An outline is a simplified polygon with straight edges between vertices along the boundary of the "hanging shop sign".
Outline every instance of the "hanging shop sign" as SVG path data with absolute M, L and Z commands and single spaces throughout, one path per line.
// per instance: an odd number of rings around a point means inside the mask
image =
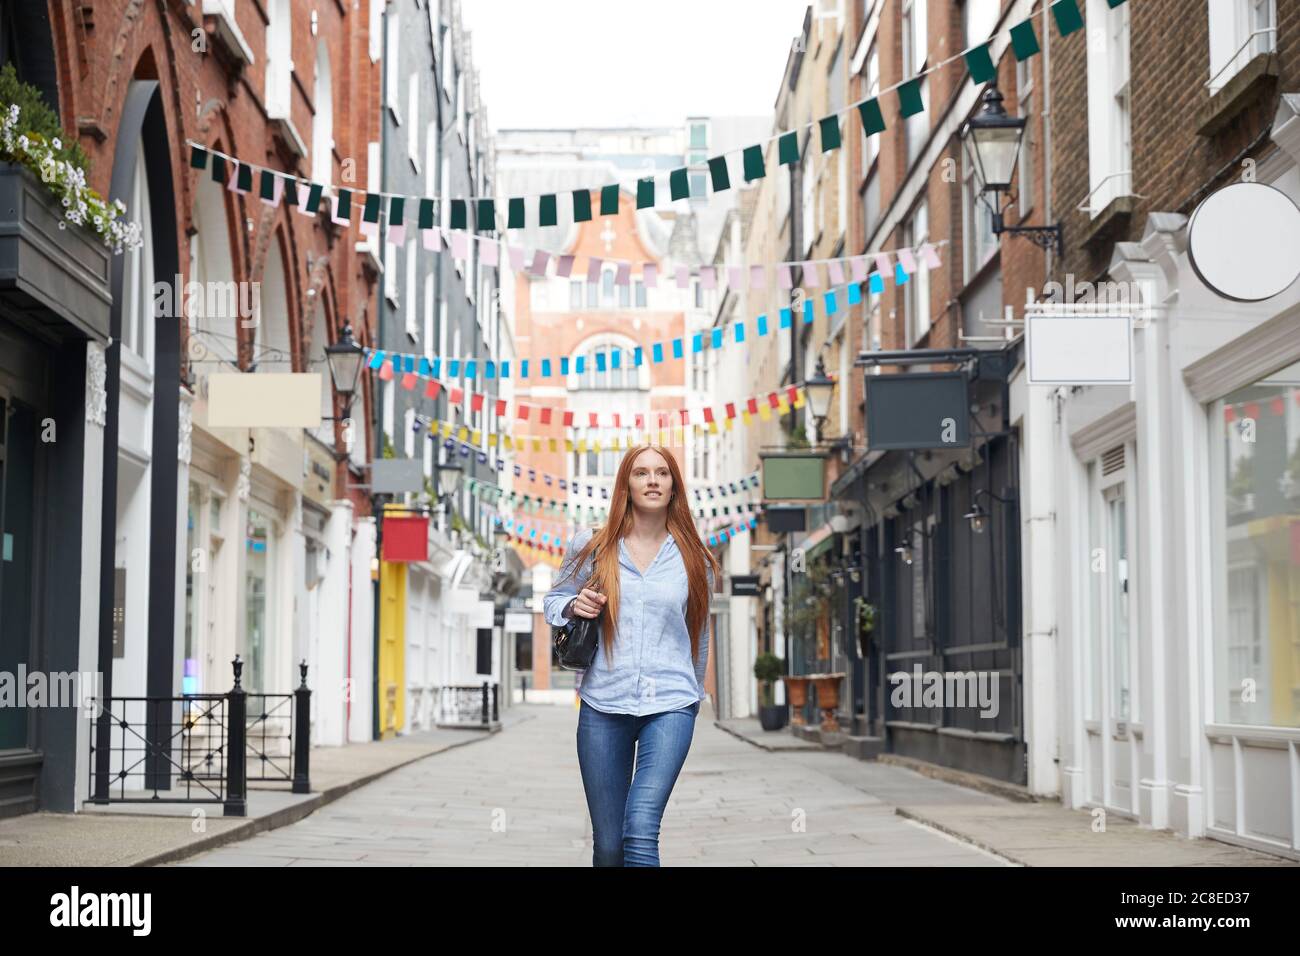
M 418 493 L 424 489 L 423 464 L 421 458 L 394 459 L 377 459 L 370 462 L 371 476 L 370 489 L 372 494 L 399 494 L 407 492 Z
M 318 428 L 321 422 L 321 373 L 257 373 L 253 374 L 243 373 L 213 373 L 208 378 L 208 426 L 215 427 Z
M 761 590 L 759 575 L 737 575 L 731 577 L 731 596 L 759 597 Z
M 970 442 L 969 421 L 971 412 L 966 372 L 914 373 L 865 376 L 868 450 L 956 448 L 968 446 Z
M 777 506 L 773 505 L 765 510 L 765 520 L 769 531 L 774 534 L 798 533 L 806 530 L 807 524 L 807 513 L 805 508 L 801 507 Z
M 825 500 L 825 455 L 817 452 L 781 452 L 760 454 L 763 486 L 763 496 L 766 501 L 793 500 Z
M 1026 310 L 1025 314 L 1027 382 L 1032 385 L 1086 385 L 1129 384 L 1133 383 L 1133 318 L 1131 314 L 1094 315 L 1044 314 Z
M 383 521 L 383 539 L 382 544 L 383 560 L 391 562 L 419 562 L 428 560 L 428 542 L 429 520 L 427 515 L 411 514 L 385 514 Z

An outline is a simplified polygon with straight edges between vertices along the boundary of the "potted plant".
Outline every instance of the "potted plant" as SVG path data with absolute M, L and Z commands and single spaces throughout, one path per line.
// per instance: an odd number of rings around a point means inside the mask
M 761 654 L 757 657 L 754 666 L 754 674 L 760 685 L 760 706 L 759 713 L 760 723 L 764 731 L 780 730 L 785 724 L 786 712 L 784 706 L 774 704 L 774 683 L 784 675 L 785 661 L 770 652 Z
M 868 655 L 867 638 L 874 629 L 877 613 L 876 607 L 860 595 L 854 600 L 859 628 L 859 645 L 861 656 L 865 659 Z

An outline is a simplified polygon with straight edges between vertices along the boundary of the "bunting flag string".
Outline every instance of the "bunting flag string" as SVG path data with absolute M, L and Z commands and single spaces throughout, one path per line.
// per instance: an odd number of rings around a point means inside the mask
M 508 260 L 514 271 L 540 278 L 552 275 L 558 278 L 584 277 L 596 283 L 605 265 L 615 268 L 615 287 L 631 286 L 634 276 L 648 288 L 658 288 L 660 277 L 671 278 L 679 290 L 688 289 L 692 281 L 699 281 L 705 289 L 723 288 L 761 290 L 772 288 L 793 289 L 797 285 L 812 288 L 842 284 L 849 273 L 855 281 L 872 281 L 872 291 L 890 275 L 916 273 L 918 261 L 930 270 L 941 265 L 937 250 L 950 242 L 946 239 L 907 248 L 869 251 L 847 256 L 754 263 L 738 260 L 722 265 L 685 265 L 669 259 L 652 262 L 590 256 L 554 254 L 541 249 L 515 246 L 494 237 L 434 224 L 432 216 L 420 218 L 417 230 L 407 230 L 406 197 L 396 197 L 386 212 L 379 200 L 367 196 L 361 208 L 375 211 L 373 223 L 364 210 L 360 231 L 378 238 L 381 222 L 386 223 L 385 241 L 400 246 L 420 235 L 423 248 L 468 264 L 475 255 L 485 265 L 497 265 Z M 304 183 L 295 206 L 308 215 L 320 214 L 320 203 L 326 199 L 333 204 L 332 222 L 344 226 L 351 225 L 350 212 L 355 205 L 352 191 L 341 187 L 338 195 L 322 192 L 310 212 L 313 184 Z M 237 192 L 240 179 L 251 181 L 253 167 L 217 151 L 191 144 L 193 149 L 204 149 L 225 166 L 228 161 L 238 172 L 231 175 L 228 188 Z M 263 169 L 269 186 L 260 190 L 267 205 L 277 206 L 290 191 L 285 189 L 285 174 Z M 794 271 L 799 270 L 800 282 L 795 284 Z
M 523 494 L 502 488 L 498 485 L 468 477 L 463 480 L 470 493 L 485 503 L 497 506 L 507 505 L 529 514 L 542 514 L 574 521 L 583 521 L 583 507 L 545 496 Z M 693 516 L 698 519 L 715 519 L 727 517 L 734 513 L 739 516 L 753 510 L 752 501 L 691 508 Z M 718 499 L 758 487 L 758 474 L 754 473 L 726 486 L 714 486 L 703 490 L 708 492 L 710 501 L 715 501 L 714 488 L 719 488 Z M 592 509 L 589 505 L 586 509 L 586 523 L 602 522 L 608 515 L 607 509 Z M 702 501 L 702 489 L 694 487 L 691 491 L 697 503 Z M 732 489 L 729 493 L 722 493 L 727 486 Z
M 683 445 L 684 428 L 691 427 L 693 435 L 715 434 L 732 429 L 737 418 L 745 425 L 750 425 L 756 416 L 761 421 L 771 420 L 773 412 L 783 416 L 792 408 L 802 408 L 807 401 L 803 385 L 791 385 L 763 396 L 754 396 L 741 403 L 725 402 L 724 418 L 708 405 L 701 410 L 681 409 L 653 413 L 657 421 L 652 421 L 643 413 L 636 413 L 628 425 L 563 426 L 574 428 L 578 438 L 537 435 L 517 435 L 507 431 L 486 431 L 461 422 L 447 421 L 416 414 L 414 430 L 428 429 L 430 439 L 440 436 L 450 442 L 454 433 L 457 440 L 478 449 L 500 449 L 518 451 L 580 453 L 623 450 L 640 444 Z M 599 419 L 599 413 L 588 412 L 589 420 Z M 562 421 L 567 420 L 572 413 L 564 411 Z
M 996 70 L 990 49 L 1004 34 L 995 34 L 984 41 L 960 51 L 895 84 L 816 119 L 776 133 L 756 143 L 727 150 L 708 159 L 709 187 L 714 193 L 730 189 L 735 181 L 751 182 L 767 176 L 767 148 L 777 143 L 777 165 L 796 164 L 815 143 L 823 153 L 842 148 L 846 119 L 857 112 L 864 136 L 878 135 L 888 127 L 883 106 L 893 101 L 900 121 L 925 110 L 922 81 L 955 63 L 962 63 L 972 83 L 980 87 L 994 78 Z M 291 177 L 220 153 L 192 140 L 185 140 L 191 149 L 190 167 L 203 171 L 212 156 L 212 177 L 224 185 L 227 163 L 233 164 L 229 188 L 242 194 L 253 191 L 253 171 L 263 173 L 258 189 L 260 199 L 276 205 L 283 195 L 307 215 L 317 215 L 327 187 L 331 201 L 330 216 L 337 222 L 349 222 L 354 205 L 352 189 Z M 501 231 L 503 221 L 495 196 L 469 195 L 426 197 L 362 191 L 366 198 L 362 210 L 362 229 L 372 225 L 377 231 L 381 207 L 387 200 L 390 228 L 405 229 L 405 205 L 416 207 L 420 229 L 431 228 L 436 211 L 440 226 L 448 224 L 451 229 L 467 229 L 472 216 L 475 231 Z M 571 216 L 558 216 L 560 194 L 538 193 L 508 197 L 503 229 L 525 228 L 529 225 L 567 227 Z M 690 199 L 689 168 L 683 167 L 637 179 L 635 190 L 637 209 L 655 207 L 666 179 L 669 201 Z M 573 190 L 565 199 L 575 223 L 593 219 L 593 193 L 598 197 L 598 215 L 607 216 L 618 212 L 620 184 Z M 1020 63 L 1042 51 L 1033 20 L 1042 8 L 1035 3 L 1028 17 L 1005 32 L 1006 44 Z M 1077 0 L 1042 0 L 1049 3 L 1058 34 L 1064 39 L 1084 27 Z M 1121 6 L 1126 0 L 1105 0 L 1111 9 Z M 284 179 L 282 187 L 265 174 Z M 531 222 L 527 207 L 534 208 Z
M 598 374 L 685 359 L 688 350 L 692 354 L 733 346 L 748 347 L 752 337 L 763 338 L 779 329 L 789 329 L 795 322 L 795 307 L 778 308 L 774 323 L 766 312 L 749 320 L 741 319 L 688 335 L 654 342 L 644 347 L 599 349 L 589 357 L 560 355 L 538 358 L 496 361 L 467 356 L 421 355 L 381 349 L 366 348 L 366 365 L 385 379 L 400 376 L 404 387 L 414 389 L 418 379 L 546 379 L 554 376 L 583 375 L 589 370 Z M 805 325 L 814 322 L 820 309 L 828 318 L 863 301 L 861 285 L 855 282 L 848 285 L 805 296 L 798 310 L 800 322 Z M 880 272 L 869 276 L 869 288 L 872 293 L 883 292 L 884 286 Z M 909 281 L 910 275 L 900 262 L 895 267 L 894 279 L 900 285 Z
M 499 525 L 505 530 L 510 541 L 549 556 L 557 557 L 562 555 L 572 537 L 571 533 L 563 537 L 512 519 L 498 518 Z M 757 528 L 758 516 L 756 515 L 745 520 L 700 536 L 711 547 L 717 547 L 738 536 Z
M 427 438 L 432 441 L 441 436 L 443 448 L 467 459 L 473 454 L 478 464 L 489 465 L 489 452 L 481 447 L 483 436 L 479 430 L 445 421 L 426 420 L 429 427 Z M 594 500 L 599 492 L 600 500 L 609 501 L 608 488 L 578 482 L 515 462 L 513 466 L 513 476 L 536 485 L 540 483 L 547 487 L 557 486 L 562 490 L 581 495 L 584 487 L 586 496 Z M 493 442 L 500 436 L 495 433 L 487 436 L 489 448 L 499 452 L 502 445 L 508 444 L 514 450 L 524 450 L 531 445 L 532 452 L 540 452 L 544 443 L 550 452 L 560 452 L 560 439 L 537 436 L 516 437 L 505 435 L 503 441 Z M 598 440 L 588 445 L 586 438 L 575 442 L 566 438 L 564 442 L 565 452 L 600 452 L 603 448 Z M 792 406 L 783 394 L 779 395 L 777 409 L 784 415 L 791 407 L 800 408 L 806 403 L 801 390 Z M 655 442 L 653 433 L 643 434 L 642 444 L 669 446 L 669 432 L 663 430 L 658 433 L 659 442 Z M 508 462 L 497 453 L 491 463 L 497 472 L 505 471 Z M 681 425 L 672 429 L 673 444 L 684 444 Z M 603 449 L 609 451 L 622 450 L 623 444 L 617 435 L 611 446 Z M 760 404 L 760 418 L 769 417 L 772 409 Z M 416 428 L 426 427 L 424 422 L 418 422 Z M 627 447 L 636 447 L 634 442 Z
M 462 415 L 481 412 L 490 420 L 501 420 L 556 425 L 575 430 L 608 429 L 650 431 L 690 425 L 714 426 L 720 421 L 729 429 L 729 422 L 739 414 L 747 425 L 752 414 L 767 418 L 761 407 L 777 408 L 782 400 L 794 405 L 801 400 L 802 383 L 724 403 L 720 406 L 681 407 L 625 411 L 579 410 L 508 399 L 448 384 L 437 378 L 427 377 L 419 371 L 403 371 L 401 381 L 404 390 L 413 391 L 423 382 L 421 397 L 434 400 L 445 393 L 449 406 L 459 409 Z M 395 378 L 394 365 L 407 365 L 398 356 L 393 361 L 378 366 L 379 376 L 384 382 Z

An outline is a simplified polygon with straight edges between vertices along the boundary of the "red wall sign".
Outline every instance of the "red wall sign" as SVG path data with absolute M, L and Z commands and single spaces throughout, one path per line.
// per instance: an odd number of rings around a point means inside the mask
M 385 515 L 383 525 L 382 556 L 383 560 L 393 562 L 403 562 L 424 561 L 428 560 L 428 532 L 429 520 L 427 515 Z

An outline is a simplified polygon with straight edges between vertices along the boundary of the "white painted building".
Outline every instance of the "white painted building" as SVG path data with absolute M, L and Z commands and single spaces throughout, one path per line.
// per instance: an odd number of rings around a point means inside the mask
M 1109 278 L 1148 289 L 1151 319 L 1135 331 L 1133 386 L 1026 386 L 1022 370 L 1012 385 L 1012 416 L 1024 439 L 1021 466 L 1024 561 L 1026 715 L 1030 789 L 1047 795 L 1059 791 L 1066 807 L 1095 808 L 1189 837 L 1206 836 L 1300 858 L 1300 283 L 1263 302 L 1225 300 L 1204 285 L 1189 261 L 1187 216 L 1153 211 L 1141 241 L 1117 244 Z M 1279 149 L 1259 163 L 1254 176 L 1300 203 L 1300 122 L 1293 98 L 1284 97 L 1271 131 Z

